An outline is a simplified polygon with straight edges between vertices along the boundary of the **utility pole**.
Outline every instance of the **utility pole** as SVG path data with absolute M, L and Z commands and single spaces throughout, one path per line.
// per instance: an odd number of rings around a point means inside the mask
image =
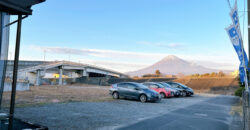
M 46 50 L 44 48 L 44 63 L 46 59 L 45 60 L 46 54 Z
M 244 90 L 243 97 L 243 111 L 244 117 L 243 115 L 244 119 L 244 130 L 249 130 L 250 126 L 250 113 L 249 100 L 250 102 L 249 98 L 250 100 L 249 94 L 249 90 L 245 91 Z M 248 27 L 247 25 L 248 31 L 248 57 L 249 57 L 248 61 L 250 61 L 250 27 L 249 29 L 250 21 L 250 12 L 249 14 L 250 8 L 250 0 L 247 0 L 247 7 L 248 25 L 247 23 Z M 248 63 L 248 66 L 247 71 L 249 67 L 250 69 L 250 63 Z M 250 77 L 248 77 L 248 81 L 250 81 Z M 250 75 L 250 71 L 248 71 L 249 76 Z
M 248 27 L 247 25 L 248 29 L 248 59 L 249 57 L 248 61 L 250 61 L 250 26 L 249 28 L 250 24 L 250 12 L 249 14 L 250 8 L 250 0 L 247 0 L 247 7 L 248 21 Z M 250 68 L 250 62 L 248 65 L 248 68 Z M 250 74 L 250 70 L 248 73 Z M 249 78 L 250 80 L 250 77 Z M 249 81 L 249 80 L 248 79 L 248 81 Z

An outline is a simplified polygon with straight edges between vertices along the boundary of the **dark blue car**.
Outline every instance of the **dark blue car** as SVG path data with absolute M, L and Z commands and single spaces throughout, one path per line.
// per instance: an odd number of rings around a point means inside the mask
M 193 89 L 190 88 L 185 85 L 181 84 L 182 83 L 172 82 L 166 82 L 167 84 L 171 85 L 171 87 L 175 88 L 182 89 L 184 93 L 183 94 L 182 96 L 190 96 L 194 95 L 194 93 Z
M 161 95 L 157 92 L 153 90 L 152 90 L 145 86 L 141 84 L 133 82 L 123 82 L 121 83 L 113 84 L 110 89 L 110 94 L 114 99 L 118 99 L 122 97 L 129 99 L 134 99 L 139 100 L 144 103 L 144 102 L 149 101 L 160 101 L 161 99 Z

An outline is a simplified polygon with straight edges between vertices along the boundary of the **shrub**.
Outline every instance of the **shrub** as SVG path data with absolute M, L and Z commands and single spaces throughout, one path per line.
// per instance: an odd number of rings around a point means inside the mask
M 152 77 L 160 77 L 160 75 L 152 74 L 146 74 L 142 76 L 143 78 Z
M 235 96 L 239 96 L 242 97 L 242 92 L 243 92 L 245 88 L 243 87 L 239 87 L 235 92 Z
M 155 73 L 156 75 L 160 75 L 161 74 L 160 70 L 156 70 Z

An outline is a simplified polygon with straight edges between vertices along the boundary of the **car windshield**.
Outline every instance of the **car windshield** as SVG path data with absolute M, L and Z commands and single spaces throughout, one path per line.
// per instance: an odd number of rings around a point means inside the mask
M 156 85 L 160 88 L 165 88 L 162 84 L 158 83 Z
M 136 86 L 142 89 L 148 89 L 148 87 L 142 84 L 136 83 Z
M 186 89 L 190 87 L 185 86 L 187 85 L 181 84 L 179 82 L 179 85 Z
M 165 84 L 167 84 L 172 88 L 177 88 L 178 84 L 177 86 L 176 84 L 171 82 L 172 83 L 168 82 Z
M 159 83 L 168 88 L 170 88 L 172 87 L 168 84 L 163 82 Z

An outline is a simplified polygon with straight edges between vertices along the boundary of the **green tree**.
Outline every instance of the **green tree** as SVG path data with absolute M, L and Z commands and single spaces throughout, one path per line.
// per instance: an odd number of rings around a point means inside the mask
M 217 73 L 213 72 L 210 74 L 210 77 L 216 77 L 217 75 Z
M 245 83 L 241 83 L 240 80 L 240 73 L 238 77 L 238 82 L 240 87 L 245 87 Z M 247 79 L 249 80 L 249 71 L 247 70 L 246 74 L 247 72 Z M 249 81 L 247 82 L 249 83 Z
M 209 77 L 211 75 L 208 73 L 206 73 L 201 76 L 203 77 Z
M 218 74 L 219 77 L 224 77 L 225 75 L 221 70 Z
M 155 73 L 157 75 L 161 75 L 161 74 L 160 70 L 156 70 Z
M 238 77 L 239 88 L 235 91 L 235 94 L 236 96 L 240 96 L 241 97 L 243 92 L 245 89 L 245 83 L 241 83 L 240 80 L 240 74 Z M 247 77 L 249 80 L 249 73 L 247 69 Z M 249 84 L 249 81 L 248 82 Z
M 191 77 L 196 78 L 200 77 L 200 73 L 199 75 L 198 73 L 196 74 L 191 75 Z

